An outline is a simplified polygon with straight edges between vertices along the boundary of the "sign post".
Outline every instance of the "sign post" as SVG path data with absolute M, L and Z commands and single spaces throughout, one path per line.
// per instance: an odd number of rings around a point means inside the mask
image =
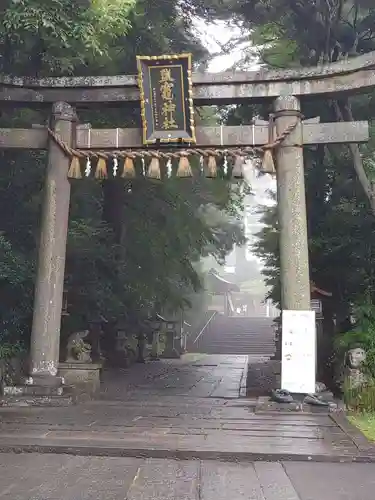
M 281 388 L 292 393 L 315 393 L 316 373 L 316 334 L 315 311 L 282 310 L 282 359 Z

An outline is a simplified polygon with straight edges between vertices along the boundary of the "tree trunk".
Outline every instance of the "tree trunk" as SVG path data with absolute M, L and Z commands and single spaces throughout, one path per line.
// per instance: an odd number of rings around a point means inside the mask
M 349 144 L 349 148 L 353 159 L 353 165 L 360 183 L 370 204 L 373 215 L 375 215 L 375 191 L 373 183 L 369 179 L 365 171 L 359 147 L 357 144 Z M 354 121 L 354 120 L 349 100 L 344 100 L 341 105 L 338 101 L 334 101 L 333 103 L 336 116 L 339 121 Z

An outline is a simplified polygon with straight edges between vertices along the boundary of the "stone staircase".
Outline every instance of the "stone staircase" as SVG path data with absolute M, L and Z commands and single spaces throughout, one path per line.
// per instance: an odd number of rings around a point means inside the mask
M 189 352 L 212 354 L 244 355 L 269 358 L 273 356 L 275 352 L 275 332 L 272 318 L 242 317 L 227 317 L 218 313 L 211 320 L 203 331 L 199 332 L 196 337 L 191 337 L 188 347 Z

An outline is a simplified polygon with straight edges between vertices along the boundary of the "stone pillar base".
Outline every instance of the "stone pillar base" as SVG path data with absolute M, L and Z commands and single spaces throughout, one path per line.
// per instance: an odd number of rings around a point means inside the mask
M 36 386 L 53 388 L 62 387 L 64 383 L 63 377 L 59 376 L 55 376 L 48 374 L 44 374 L 38 373 L 40 374 L 35 374 L 31 375 L 22 382 L 28 386 Z
M 149 357 L 149 361 L 160 361 L 160 357 L 158 355 L 154 354 L 151 353 Z
M 24 384 L 26 385 L 6 386 L 2 387 L 2 392 L 4 396 L 15 397 L 30 397 L 41 398 L 48 397 L 63 396 L 63 386 L 58 386 L 34 385 Z
M 17 384 L 10 386 L 3 385 L 2 390 L 2 394 L 5 396 L 15 397 L 32 396 L 37 398 L 40 397 L 49 397 L 62 396 L 63 392 L 63 384 L 64 382 L 62 378 L 58 376 L 54 376 L 48 373 L 37 373 L 39 374 L 34 374 L 27 377 L 21 377 Z
M 64 380 L 64 385 L 71 389 L 74 392 L 85 394 L 92 396 L 99 392 L 100 388 L 100 372 L 102 367 L 102 363 L 89 363 L 69 361 L 70 362 L 63 362 L 59 364 L 59 374 Z
M 165 359 L 180 359 L 181 357 L 180 353 L 174 348 L 170 349 L 165 349 L 161 357 Z

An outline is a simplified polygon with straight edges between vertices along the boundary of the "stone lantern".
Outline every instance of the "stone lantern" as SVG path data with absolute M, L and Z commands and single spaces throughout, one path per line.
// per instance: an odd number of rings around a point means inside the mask
M 151 352 L 149 358 L 152 361 L 159 361 L 159 338 L 160 332 L 162 328 L 163 322 L 167 321 L 163 317 L 156 313 L 155 317 L 150 320 L 150 326 L 152 330 L 152 345 Z
M 164 322 L 165 347 L 162 357 L 169 359 L 177 359 L 181 357 L 181 339 L 178 333 L 178 328 L 180 325 L 180 321 L 170 319 L 166 319 Z

